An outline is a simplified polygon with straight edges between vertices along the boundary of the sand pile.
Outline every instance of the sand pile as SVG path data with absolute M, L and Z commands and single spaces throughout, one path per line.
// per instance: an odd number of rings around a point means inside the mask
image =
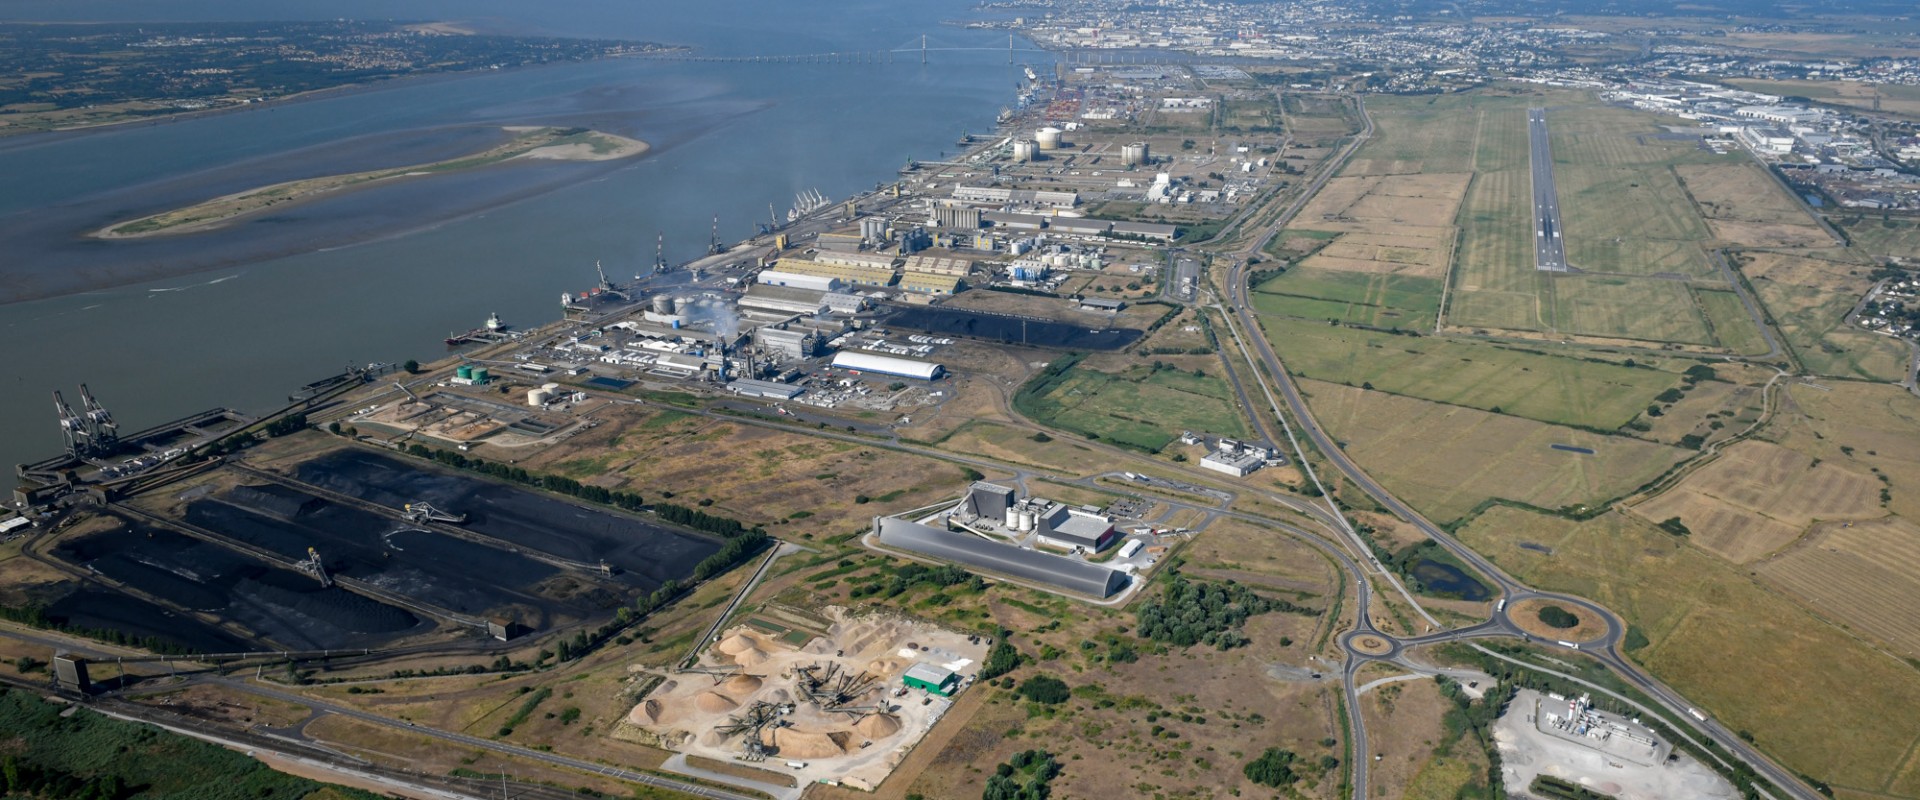
M 715 649 L 726 655 L 733 656 L 745 650 L 758 649 L 758 642 L 742 633 L 737 633 L 716 645 Z
M 779 728 L 771 732 L 772 744 L 776 747 L 780 756 L 787 758 L 826 758 L 846 755 L 846 742 L 852 737 L 845 731 L 825 732 L 800 731 L 792 728 Z
M 770 658 L 767 653 L 755 647 L 749 647 L 732 655 L 736 663 L 743 667 L 753 667 L 764 663 Z
M 876 675 L 885 676 L 889 675 L 899 669 L 898 663 L 894 661 L 886 659 L 877 659 L 868 664 L 867 671 Z
M 879 739 L 894 735 L 899 732 L 902 726 L 898 717 L 890 714 L 877 714 L 865 717 L 856 722 L 854 727 L 857 732 L 869 739 Z
M 722 687 L 725 692 L 735 697 L 744 697 L 761 689 L 763 685 L 763 679 L 757 676 L 742 674 L 728 679 Z
M 666 723 L 671 715 L 669 706 L 656 699 L 647 699 L 634 707 L 629 715 L 629 721 L 638 725 L 652 725 Z
M 711 713 L 722 713 L 734 710 L 739 705 L 735 700 L 721 693 L 709 690 L 701 693 L 695 697 L 695 704 L 701 711 Z
M 707 747 L 719 747 L 724 746 L 727 737 L 716 730 L 710 730 L 698 737 L 700 744 Z

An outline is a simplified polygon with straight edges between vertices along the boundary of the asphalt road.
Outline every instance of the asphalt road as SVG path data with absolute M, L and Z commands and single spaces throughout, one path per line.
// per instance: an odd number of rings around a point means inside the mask
M 1537 269 L 1544 271 L 1568 272 L 1551 150 L 1545 108 L 1528 109 L 1528 128 L 1530 143 L 1531 180 Z
M 1606 665 L 1633 686 L 1662 704 L 1675 716 L 1684 716 L 1691 707 L 1680 695 L 1620 656 L 1619 646 L 1626 630 L 1617 616 L 1604 607 L 1583 598 L 1540 592 L 1523 585 L 1392 495 L 1349 458 L 1312 415 L 1291 376 L 1258 328 L 1248 297 L 1246 256 L 1260 252 L 1336 170 L 1331 167 L 1320 174 L 1309 188 L 1272 225 L 1268 233 L 1241 250 L 1226 278 L 1227 307 L 1239 324 L 1228 328 L 1247 353 L 1256 354 L 1267 370 L 1253 373 L 1264 389 L 1270 376 L 1300 429 L 1340 472 L 1394 515 L 1416 526 L 1442 547 L 1495 582 L 1507 604 L 1536 597 L 1588 610 L 1606 622 L 1607 632 L 1597 639 L 1580 644 L 1578 649 Z M 1715 723 L 1695 726 L 1790 795 L 1803 800 L 1819 800 L 1819 796 L 1797 778 Z M 1408 640 L 1413 643 L 1501 634 L 1488 626 L 1500 627 L 1507 636 L 1524 635 L 1505 615 L 1504 608 L 1489 623 L 1460 631 Z M 1550 164 L 1550 154 L 1541 153 L 1546 136 L 1544 112 L 1530 111 L 1530 131 L 1534 131 L 1536 175 L 1540 163 Z M 1358 696 L 1350 676 L 1359 662 L 1375 658 L 1348 645 L 1349 661 L 1346 689 L 1350 703 Z M 1366 758 L 1357 758 L 1353 764 L 1355 796 L 1367 796 Z M 1338 165 L 1371 134 L 1373 126 L 1369 116 L 1364 130 L 1333 163 Z M 1354 712 L 1353 735 L 1356 753 L 1366 753 L 1364 729 Z M 1404 647 L 1396 641 L 1391 659 Z M 1557 226 L 1557 201 L 1553 209 L 1553 224 Z M 1555 259 L 1563 267 L 1564 258 Z

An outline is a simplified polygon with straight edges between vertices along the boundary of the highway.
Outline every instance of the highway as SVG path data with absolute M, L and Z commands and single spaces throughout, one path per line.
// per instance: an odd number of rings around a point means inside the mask
M 1275 386 L 1299 428 L 1335 468 L 1392 514 L 1416 526 L 1435 542 L 1494 582 L 1508 605 L 1529 598 L 1545 598 L 1592 612 L 1606 623 L 1608 632 L 1578 648 L 1608 667 L 1634 687 L 1663 705 L 1674 718 L 1684 719 L 1692 705 L 1671 688 L 1648 675 L 1619 654 L 1625 627 L 1610 610 L 1584 598 L 1540 592 L 1519 582 L 1392 495 L 1349 458 L 1313 416 L 1292 377 L 1260 330 L 1248 298 L 1248 257 L 1261 252 L 1348 157 L 1370 136 L 1374 125 L 1362 106 L 1365 128 L 1272 225 L 1268 232 L 1237 251 L 1225 279 L 1226 309 L 1237 325 L 1228 325 L 1229 332 L 1250 360 L 1257 357 L 1265 369 L 1249 370 L 1271 400 Z M 1694 726 L 1795 799 L 1814 800 L 1821 798 L 1788 770 L 1782 768 L 1715 723 Z M 1500 635 L 1488 626 L 1501 628 L 1507 636 L 1524 636 L 1503 611 L 1485 625 L 1408 642 Z M 1548 164 L 1547 182 L 1551 193 L 1551 155 L 1543 152 L 1546 138 L 1544 111 L 1530 111 L 1530 130 L 1533 134 L 1537 198 L 1541 163 Z M 1357 662 L 1378 657 L 1354 646 L 1355 634 L 1345 639 L 1350 658 L 1346 688 L 1350 704 L 1358 698 L 1351 677 Z M 1355 797 L 1367 796 L 1366 758 L 1353 762 Z M 1356 707 L 1352 715 L 1356 752 L 1363 753 L 1366 740 Z M 1288 437 L 1309 476 L 1314 475 L 1290 426 Z M 1393 641 L 1388 659 L 1397 657 L 1404 643 Z M 1557 203 L 1552 208 L 1552 225 L 1557 233 Z M 1286 418 L 1276 406 L 1272 410 L 1286 427 Z M 1554 261 L 1564 268 L 1563 257 Z
M 1528 109 L 1528 130 L 1529 134 L 1533 217 L 1534 221 L 1536 265 L 1537 270 L 1555 272 L 1569 272 L 1565 252 L 1565 244 L 1554 176 L 1554 168 L 1545 108 Z

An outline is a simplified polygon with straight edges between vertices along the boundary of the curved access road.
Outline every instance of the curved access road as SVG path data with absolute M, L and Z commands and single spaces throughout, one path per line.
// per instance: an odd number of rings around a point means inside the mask
M 1677 692 L 1646 673 L 1619 654 L 1626 626 L 1608 609 L 1584 598 L 1537 591 L 1523 584 L 1392 495 L 1352 460 L 1315 419 L 1291 376 L 1260 330 L 1248 298 L 1248 258 L 1265 248 L 1373 132 L 1373 123 L 1363 104 L 1357 102 L 1365 126 L 1274 221 L 1269 231 L 1233 253 L 1225 281 L 1227 313 L 1240 324 L 1228 326 L 1231 334 L 1249 357 L 1257 356 L 1266 370 L 1252 369 L 1254 379 L 1272 398 L 1268 377 L 1302 431 L 1335 468 L 1388 511 L 1415 526 L 1442 547 L 1495 582 L 1506 604 L 1490 623 L 1460 631 L 1405 640 L 1409 643 L 1498 635 L 1527 637 L 1506 615 L 1504 609 L 1520 599 L 1543 598 L 1585 609 L 1606 622 L 1606 634 L 1573 647 L 1598 659 L 1633 686 L 1667 707 L 1675 718 L 1684 718 L 1693 709 Z M 1820 796 L 1800 782 L 1798 778 L 1720 726 L 1710 723 L 1695 726 L 1788 794 L 1800 800 L 1820 800 Z M 1356 792 L 1365 790 L 1365 757 L 1356 757 L 1354 764 Z M 1346 685 L 1350 699 L 1354 693 L 1350 674 Z

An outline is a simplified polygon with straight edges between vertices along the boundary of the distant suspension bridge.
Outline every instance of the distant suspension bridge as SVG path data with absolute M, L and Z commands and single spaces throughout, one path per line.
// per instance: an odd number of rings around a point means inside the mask
M 955 52 L 1006 52 L 1008 65 L 1015 63 L 1020 54 L 1044 54 L 1068 64 L 1156 64 L 1189 63 L 1199 59 L 1185 54 L 1104 51 L 1100 50 L 1054 50 L 1017 46 L 1014 35 L 1009 34 L 1007 47 L 930 45 L 927 37 L 922 34 L 919 46 L 888 49 L 794 54 L 701 55 L 690 51 L 672 52 L 641 56 L 649 60 L 724 63 L 797 64 L 880 64 L 911 63 L 917 54 L 919 64 L 929 64 L 931 54 Z

